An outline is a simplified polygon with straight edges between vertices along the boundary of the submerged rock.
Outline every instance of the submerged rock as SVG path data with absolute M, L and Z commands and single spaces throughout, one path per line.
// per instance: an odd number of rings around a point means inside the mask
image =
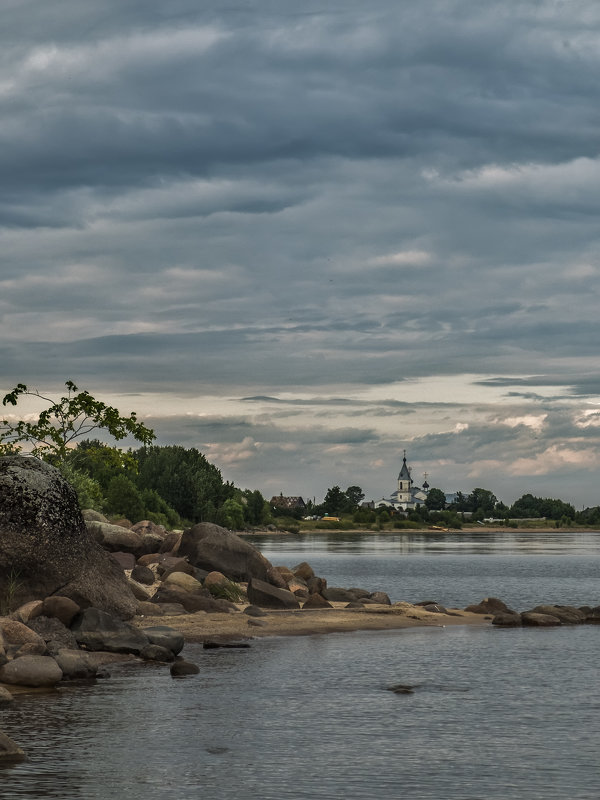
M 23 760 L 25 757 L 25 753 L 12 739 L 2 732 L 0 730 L 0 763 Z

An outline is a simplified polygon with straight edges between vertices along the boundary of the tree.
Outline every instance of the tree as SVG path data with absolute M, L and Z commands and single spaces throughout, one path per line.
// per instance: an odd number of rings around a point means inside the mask
M 482 488 L 475 488 L 469 496 L 468 503 L 472 512 L 476 514 L 478 512 L 481 517 L 493 515 L 497 500 L 496 496 L 490 491 Z
M 356 510 L 364 499 L 365 495 L 360 486 L 355 485 L 347 487 L 345 494 L 347 499 L 346 508 L 350 513 Z
M 23 419 L 15 423 L 4 418 L 0 427 L 0 452 L 19 452 L 22 443 L 32 445 L 32 455 L 59 463 L 64 461 L 71 446 L 76 439 L 87 436 L 96 429 L 105 429 L 118 441 L 129 435 L 144 444 L 149 444 L 155 437 L 153 431 L 138 421 L 135 412 L 123 417 L 118 410 L 97 400 L 87 391 L 80 391 L 72 381 L 66 381 L 67 394 L 57 401 L 43 395 L 37 390 L 30 390 L 21 382 L 3 398 L 2 404 L 16 406 L 20 396 L 37 397 L 47 405 L 34 423 Z
M 324 499 L 323 505 L 325 506 L 328 513 L 334 515 L 342 512 L 346 505 L 347 501 L 347 495 L 341 490 L 339 486 L 335 486 L 329 489 L 328 489 Z
M 133 453 L 138 463 L 137 485 L 141 489 L 155 489 L 162 498 L 185 519 L 194 522 L 206 521 L 215 522 L 217 509 L 221 507 L 225 500 L 233 496 L 235 489 L 231 484 L 223 482 L 221 473 L 216 466 L 207 461 L 204 455 L 194 448 L 187 449 L 181 446 L 152 446 L 138 449 Z
M 145 509 L 143 500 L 135 484 L 128 478 L 124 475 L 117 475 L 109 482 L 106 498 L 108 509 L 112 514 L 121 515 L 135 523 L 143 519 L 145 515 Z
M 430 488 L 425 501 L 426 508 L 430 511 L 445 509 L 446 501 L 445 493 L 441 490 L 437 488 Z

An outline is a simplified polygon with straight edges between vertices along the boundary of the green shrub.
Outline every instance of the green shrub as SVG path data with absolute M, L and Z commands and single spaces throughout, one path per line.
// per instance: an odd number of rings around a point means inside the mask
M 241 586 L 230 580 L 219 584 L 212 584 L 206 587 L 214 598 L 227 600 L 236 603 L 242 602 L 247 599 L 246 595 Z

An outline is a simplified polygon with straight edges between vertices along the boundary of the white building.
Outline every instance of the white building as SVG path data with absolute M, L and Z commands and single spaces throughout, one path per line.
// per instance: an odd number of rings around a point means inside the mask
M 411 468 L 407 467 L 406 451 L 404 451 L 403 461 L 397 482 L 397 489 L 387 498 L 384 497 L 375 503 L 375 507 L 390 506 L 397 510 L 408 511 L 413 510 L 419 505 L 423 505 L 427 497 L 429 486 L 425 478 L 422 488 L 414 485 L 411 474 Z

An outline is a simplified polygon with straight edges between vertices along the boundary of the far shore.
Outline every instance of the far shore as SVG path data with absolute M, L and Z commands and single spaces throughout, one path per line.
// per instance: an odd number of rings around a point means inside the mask
M 386 528 L 379 530 L 368 528 L 348 528 L 344 529 L 312 528 L 303 528 L 298 531 L 291 531 L 281 528 L 275 530 L 259 529 L 237 531 L 238 535 L 247 536 L 288 536 L 292 537 L 305 534 L 346 534 L 350 533 L 370 535 L 401 534 L 412 534 L 433 536 L 443 534 L 458 536 L 462 535 L 488 533 L 532 534 L 545 533 L 561 534 L 568 533 L 600 533 L 600 528 L 580 526 L 562 526 L 558 528 L 550 524 L 543 526 L 527 526 L 509 527 L 498 525 L 490 525 L 480 526 L 469 524 L 460 529 L 402 528 Z

